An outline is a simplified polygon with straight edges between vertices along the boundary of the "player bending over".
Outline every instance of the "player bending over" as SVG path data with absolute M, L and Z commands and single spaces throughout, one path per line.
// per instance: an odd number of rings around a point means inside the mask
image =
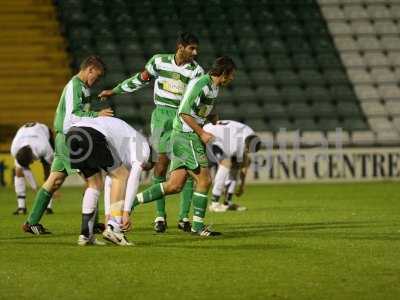
M 218 93 L 219 87 L 229 84 L 233 79 L 236 67 L 232 59 L 225 57 L 219 57 L 214 63 L 209 73 L 191 81 L 186 89 L 173 124 L 173 132 L 171 137 L 172 145 L 172 158 L 170 170 L 170 176 L 167 182 L 155 184 L 137 195 L 134 202 L 134 206 L 143 203 L 148 203 L 166 195 L 179 193 L 184 185 L 188 175 L 192 177 L 196 183 L 196 188 L 192 198 L 194 212 L 191 233 L 203 236 L 213 236 L 221 234 L 212 231 L 204 225 L 204 219 L 207 207 L 208 190 L 211 184 L 211 178 L 208 166 L 208 161 L 205 147 L 214 137 L 213 135 L 202 128 L 207 118 L 213 109 Z
M 67 134 L 67 140 L 71 142 L 70 158 L 72 167 L 79 169 L 87 179 L 96 177 L 101 181 L 101 169 L 105 170 L 108 174 L 105 186 L 106 211 L 109 215 L 106 230 L 102 233 L 105 239 L 119 245 L 130 245 L 123 232 L 130 227 L 129 217 L 132 204 L 138 189 L 142 170 L 152 167 L 148 162 L 150 155 L 150 147 L 144 136 L 120 119 L 109 117 L 100 117 L 93 119 L 89 119 L 76 123 Z M 94 191 L 89 187 L 85 192 L 82 205 L 82 221 L 81 234 L 78 241 L 78 245 L 99 244 L 94 237 L 93 227 L 95 216 L 97 212 L 97 198 L 86 197 L 87 193 L 100 193 L 99 189 Z
M 246 208 L 233 203 L 233 195 L 241 196 L 244 191 L 245 180 L 248 168 L 251 161 L 248 153 L 255 153 L 260 149 L 261 143 L 259 138 L 249 126 L 235 121 L 221 120 L 214 125 L 209 123 L 204 126 L 204 130 L 214 135 L 215 137 L 212 142 L 212 153 L 208 152 L 210 161 L 217 162 L 218 166 L 214 181 L 212 192 L 212 202 L 208 210 L 215 212 L 224 212 L 228 210 L 241 211 L 246 210 Z M 225 201 L 223 205 L 218 201 L 225 190 Z M 240 183 L 236 191 L 237 177 L 240 179 Z
M 40 123 L 32 122 L 24 125 L 18 130 L 11 144 L 11 154 L 15 160 L 15 169 L 14 184 L 17 197 L 17 210 L 13 213 L 14 215 L 25 214 L 27 213 L 26 204 L 26 190 L 25 179 L 27 180 L 33 190 L 37 191 L 37 184 L 33 175 L 30 169 L 30 164 L 37 160 L 41 161 L 43 168 L 45 180 L 48 178 L 50 171 L 50 166 L 53 160 L 54 148 L 54 139 L 51 130 L 45 125 Z M 51 199 L 46 208 L 46 214 L 52 214 L 53 212 L 51 207 L 52 203 Z

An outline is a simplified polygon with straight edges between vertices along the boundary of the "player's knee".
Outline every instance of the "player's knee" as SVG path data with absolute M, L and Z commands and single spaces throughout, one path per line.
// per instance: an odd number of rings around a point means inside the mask
M 199 179 L 198 183 L 198 187 L 203 189 L 208 190 L 210 187 L 212 183 L 212 180 L 210 175 L 205 175 L 200 178 Z
M 184 186 L 180 183 L 176 182 L 171 182 L 167 184 L 167 192 L 170 194 L 180 193 L 183 187 Z

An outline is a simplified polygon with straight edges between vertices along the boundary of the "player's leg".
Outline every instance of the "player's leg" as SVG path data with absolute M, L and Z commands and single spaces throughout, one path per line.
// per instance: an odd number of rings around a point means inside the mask
M 107 240 L 112 242 L 118 245 L 125 246 L 133 245 L 129 243 L 124 233 L 122 226 L 122 218 L 123 214 L 125 193 L 127 180 L 129 175 L 129 171 L 125 167 L 121 166 L 108 173 L 111 178 L 110 201 L 110 216 L 108 221 L 106 230 L 103 233 L 103 237 Z
M 189 214 L 192 200 L 193 192 L 193 186 L 194 184 L 193 179 L 190 175 L 186 181 L 180 194 L 180 208 L 179 212 L 178 229 L 179 229 L 186 232 L 190 232 L 191 230 L 191 224 L 189 218 Z
M 170 152 L 170 140 L 173 120 L 176 113 L 175 109 L 156 107 L 151 116 L 151 138 L 154 151 L 157 153 L 157 160 L 154 167 L 154 171 L 153 184 L 158 184 L 166 181 L 166 175 L 170 161 L 167 154 Z M 156 218 L 154 224 L 155 231 L 159 233 L 165 232 L 167 225 L 166 220 L 165 197 L 163 196 L 156 200 Z
M 228 179 L 230 171 L 231 165 L 231 163 L 229 159 L 225 159 L 220 161 L 218 167 L 214 180 L 214 182 L 212 190 L 212 196 L 211 200 L 212 202 L 209 208 L 210 211 L 218 212 L 222 212 L 226 210 L 223 206 L 220 205 L 219 201 L 222 194 L 224 190 L 226 180 Z
M 15 170 L 14 183 L 15 191 L 17 198 L 17 210 L 12 214 L 17 215 L 22 214 L 26 214 L 26 186 L 24 176 L 23 169 L 17 166 L 16 165 Z
M 196 183 L 196 188 L 193 194 L 193 214 L 192 233 L 202 236 L 214 236 L 221 234 L 218 232 L 214 232 L 210 230 L 204 224 L 204 220 L 206 212 L 207 206 L 208 195 L 208 191 L 211 185 L 211 178 L 210 173 L 208 167 L 203 166 L 198 169 L 193 171 L 189 171 L 189 173 L 194 179 Z
M 55 155 L 52 163 L 50 175 L 36 194 L 33 206 L 26 222 L 23 226 L 23 231 L 36 234 L 42 234 L 47 232 L 39 223 L 52 197 L 53 193 L 59 189 L 67 176 L 74 173 L 71 166 L 69 155 L 69 150 L 66 143 L 64 134 L 58 133 L 55 140 Z
M 32 233 L 37 235 L 49 233 L 39 223 L 52 197 L 53 193 L 59 189 L 67 176 L 66 172 L 51 172 L 48 178 L 36 194 L 34 201 L 33 206 L 26 222 L 23 226 L 23 230 L 26 232 Z
M 95 170 L 96 173 L 87 177 L 87 186 L 83 197 L 82 206 L 82 215 L 81 232 L 78 241 L 79 245 L 98 244 L 102 244 L 95 239 L 95 232 L 94 228 L 96 221 L 96 216 L 98 212 L 97 208 L 98 200 L 102 186 L 102 176 L 100 170 Z
M 166 175 L 170 161 L 166 153 L 159 153 L 158 156 L 156 164 L 155 162 L 154 171 L 153 184 L 158 184 L 166 181 Z M 156 232 L 161 233 L 165 232 L 167 226 L 166 221 L 165 201 L 165 197 L 163 196 L 156 200 L 156 218 L 154 222 L 154 228 Z
M 163 183 L 154 184 L 137 195 L 133 203 L 134 207 L 140 204 L 143 204 L 155 201 L 161 197 L 168 195 L 173 194 L 179 193 L 182 189 L 185 183 L 187 176 L 187 171 L 183 168 L 178 168 L 180 169 L 173 170 L 170 174 L 169 180 Z
M 239 168 L 237 164 L 233 164 L 232 168 L 227 181 L 226 182 L 226 194 L 224 203 L 224 207 L 228 210 L 233 211 L 244 211 L 248 209 L 244 206 L 238 205 L 237 203 L 233 203 L 233 198 L 235 194 L 237 184 L 237 180 L 239 172 Z

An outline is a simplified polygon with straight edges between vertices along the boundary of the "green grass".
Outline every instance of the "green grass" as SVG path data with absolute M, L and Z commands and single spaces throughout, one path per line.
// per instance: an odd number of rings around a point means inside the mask
M 167 201 L 170 227 L 167 234 L 157 235 L 152 231 L 153 205 L 138 207 L 134 217 L 134 230 L 128 236 L 137 246 L 126 248 L 109 245 L 105 247 L 77 247 L 76 242 L 79 231 L 81 189 L 71 188 L 62 189 L 62 199 L 54 205 L 56 215 L 44 217 L 43 222 L 55 234 L 39 237 L 21 233 L 20 226 L 24 218 L 10 215 L 15 206 L 14 193 L 10 190 L 0 190 L 0 299 L 91 299 L 95 298 L 134 299 L 311 299 L 400 299 L 400 185 L 396 183 L 356 184 L 250 186 L 240 203 L 250 208 L 245 213 L 207 214 L 207 222 L 213 224 L 213 228 L 224 233 L 222 237 L 211 239 L 194 237 L 177 231 L 175 222 L 178 202 L 174 196 Z

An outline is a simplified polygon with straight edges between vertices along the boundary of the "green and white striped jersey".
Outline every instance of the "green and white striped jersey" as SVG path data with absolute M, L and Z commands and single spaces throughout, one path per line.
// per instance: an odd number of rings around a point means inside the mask
M 154 101 L 156 105 L 177 108 L 179 107 L 183 94 L 189 81 L 204 74 L 203 68 L 196 61 L 179 66 L 175 62 L 175 54 L 156 54 L 146 64 L 145 68 L 151 76 L 155 78 L 154 87 Z M 128 93 L 133 92 L 149 84 L 149 81 L 143 81 L 139 72 L 132 77 L 124 81 L 114 88 L 113 91 L 116 94 Z
M 192 116 L 200 126 L 204 125 L 207 117 L 210 114 L 214 107 L 216 98 L 218 94 L 219 88 L 213 84 L 212 80 L 209 73 L 198 78 L 191 80 L 187 87 L 173 124 L 173 129 L 182 132 L 193 132 L 193 129 L 188 125 L 184 121 L 180 115 L 182 113 Z
M 72 77 L 72 78 L 64 88 L 57 108 L 55 117 L 54 122 L 54 128 L 57 133 L 66 133 L 73 124 L 81 120 L 85 117 L 97 117 L 99 113 L 92 111 L 84 111 L 84 103 L 90 95 L 90 90 L 80 78 L 76 75 Z

